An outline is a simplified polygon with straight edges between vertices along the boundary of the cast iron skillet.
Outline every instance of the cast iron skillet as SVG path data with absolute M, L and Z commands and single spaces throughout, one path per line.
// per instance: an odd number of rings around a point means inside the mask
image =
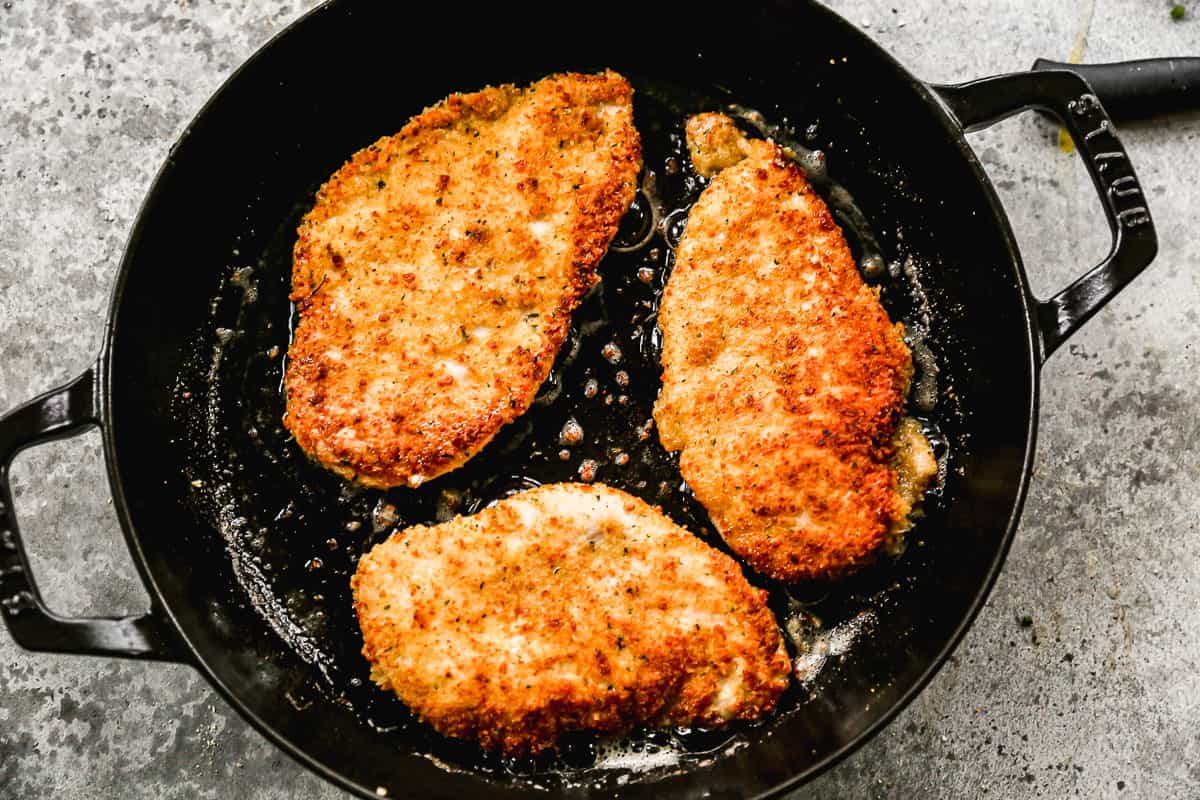
M 184 662 L 198 668 L 241 713 L 279 746 L 325 777 L 365 796 L 512 797 L 552 790 L 569 796 L 710 797 L 772 794 L 795 786 L 833 764 L 880 729 L 929 681 L 981 608 L 1012 540 L 1029 477 L 1037 421 L 1038 367 L 1052 352 L 1154 258 L 1157 239 L 1138 181 L 1105 112 L 1084 79 L 1064 70 L 1003 75 L 957 86 L 929 86 L 915 79 L 865 36 L 816 3 L 795 0 L 743 11 L 713 29 L 705 21 L 632 3 L 607 4 L 587 25 L 498 5 L 465 13 L 444 4 L 325 4 L 278 36 L 229 80 L 175 145 L 138 218 L 116 283 L 103 350 L 93 369 L 0 418 L 0 610 L 15 640 L 27 649 Z M 654 438 L 637 435 L 658 390 L 653 309 L 672 256 L 662 236 L 605 259 L 602 288 L 579 309 L 576 332 L 535 408 L 469 466 L 416 492 L 357 492 L 304 461 L 279 426 L 281 357 L 288 338 L 287 270 L 294 225 L 319 183 L 351 153 L 451 91 L 608 65 L 635 83 L 647 165 L 667 205 L 684 206 L 700 187 L 685 167 L 671 168 L 683 114 L 736 100 L 825 150 L 832 174 L 854 193 L 894 271 L 881 282 L 884 301 L 937 355 L 938 404 L 922 418 L 937 442 L 945 473 L 907 552 L 845 582 L 785 590 L 765 583 L 807 666 L 777 714 L 760 724 L 723 732 L 634 733 L 623 756 L 600 753 L 586 736 L 570 742 L 558 758 L 511 764 L 439 737 L 367 683 L 345 585 L 356 556 L 396 526 L 468 511 L 531 482 L 574 479 L 585 456 L 599 463 L 599 479 L 648 498 L 715 545 L 720 543 Z M 7 468 L 21 448 L 100 426 L 116 508 L 152 603 L 146 615 L 72 620 L 48 611 L 32 581 L 12 508 Z M 1032 297 L 1006 215 L 963 134 L 1031 107 L 1049 111 L 1066 124 L 1095 183 L 1114 236 L 1110 256 L 1049 301 Z M 561 460 L 553 437 L 569 415 L 582 422 L 589 439 Z M 624 354 L 615 365 L 599 354 L 612 341 Z M 622 468 L 613 449 L 633 456 Z

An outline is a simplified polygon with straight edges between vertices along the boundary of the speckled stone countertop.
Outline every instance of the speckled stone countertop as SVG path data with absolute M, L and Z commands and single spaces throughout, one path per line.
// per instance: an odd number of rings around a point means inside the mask
M 1200 795 L 1200 487 L 1200 189 L 1200 115 L 1126 127 L 1123 136 L 1150 197 L 1163 244 L 1157 263 L 1046 364 L 1036 471 L 1018 538 L 990 601 L 955 655 L 920 698 L 859 753 L 795 794 L 796 798 L 1193 797 Z M 111 283 L 135 213 L 170 145 L 222 79 L 273 34 L 312 5 L 311 0 L 236 2 L 229 0 L 3 0 L 0 17 L 0 408 L 6 409 L 78 374 L 98 352 Z M 0 798 L 331 798 L 345 796 L 295 764 L 249 727 L 188 667 L 25 653 L 0 632 Z M 982 2 L 836 0 L 830 5 L 875 37 L 922 79 L 949 82 L 1028 67 L 1036 56 L 1064 58 L 1081 37 L 1091 61 L 1200 53 L 1200 1 L 1178 22 L 1161 0 L 1013 0 Z M 68 614 L 135 612 L 146 604 L 109 501 L 99 438 L 95 433 L 28 452 L 13 467 L 16 500 L 37 578 L 52 606 Z M 1008 208 L 1036 291 L 1046 296 L 1100 258 L 1108 233 L 1079 160 L 1058 150 L 1051 126 L 1027 114 L 971 138 Z

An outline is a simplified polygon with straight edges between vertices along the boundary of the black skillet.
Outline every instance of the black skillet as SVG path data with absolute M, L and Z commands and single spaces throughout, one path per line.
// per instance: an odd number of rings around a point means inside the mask
M 743 9 L 713 27 L 704 20 L 635 4 L 608 4 L 581 28 L 575 14 L 526 13 L 498 4 L 465 12 L 458 5 L 328 3 L 277 36 L 227 82 L 172 149 L 134 228 L 116 284 L 102 353 L 93 369 L 0 418 L 0 610 L 16 642 L 33 650 L 177 661 L 194 665 L 261 732 L 318 773 L 363 796 L 506 797 L 556 791 L 568 796 L 684 797 L 761 795 L 792 788 L 843 757 L 886 724 L 930 679 L 973 620 L 1002 565 L 1021 511 L 1035 444 L 1039 365 L 1153 259 L 1157 239 L 1138 182 L 1103 108 L 1081 77 L 1062 71 L 1019 73 L 953 86 L 926 86 L 850 25 L 817 4 L 799 0 Z M 353 152 L 451 91 L 602 65 L 621 70 L 634 82 L 648 168 L 667 207 L 685 206 L 700 187 L 676 152 L 682 114 L 737 101 L 826 152 L 831 172 L 858 200 L 892 269 L 880 282 L 885 303 L 937 357 L 937 405 L 921 417 L 937 441 L 945 475 L 907 552 L 843 583 L 772 590 L 774 607 L 797 635 L 805 670 L 774 717 L 733 731 L 634 732 L 617 755 L 576 736 L 556 759 L 511 764 L 439 737 L 367 682 L 345 587 L 356 556 L 396 526 L 468 511 L 531 482 L 576 479 L 585 458 L 596 461 L 598 479 L 644 496 L 719 546 L 654 435 L 639 433 L 658 387 L 652 310 L 671 258 L 662 235 L 605 259 L 602 288 L 579 310 L 575 334 L 533 410 L 465 468 L 416 491 L 356 492 L 306 462 L 279 428 L 281 356 L 288 339 L 288 257 L 295 223 L 319 183 Z M 47 610 L 33 585 L 12 509 L 7 467 L 21 448 L 100 426 L 116 508 L 152 602 L 147 614 L 119 619 L 66 619 Z M 1029 108 L 1046 110 L 1065 122 L 1099 191 L 1115 242 L 1105 261 L 1049 301 L 1032 297 L 1006 215 L 963 134 Z M 582 423 L 588 437 L 562 460 L 556 434 L 569 416 Z M 632 218 L 621 241 L 639 238 Z

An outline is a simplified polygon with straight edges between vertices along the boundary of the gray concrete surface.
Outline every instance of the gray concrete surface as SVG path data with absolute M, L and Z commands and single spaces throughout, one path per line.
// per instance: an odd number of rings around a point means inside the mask
M 796 798 L 1200 797 L 1200 356 L 1200 238 L 1197 234 L 1200 116 L 1127 128 L 1124 136 L 1152 200 L 1163 244 L 1158 263 L 1047 364 L 1036 475 L 1018 539 L 991 600 L 956 655 L 916 703 L 857 755 L 796 794 Z M 108 295 L 124 240 L 153 174 L 186 122 L 232 69 L 312 1 L 6 0 L 0 6 L 0 408 L 7 408 L 80 372 L 98 350 Z M 0 798 L 334 798 L 343 794 L 302 770 L 255 733 L 189 668 L 28 654 L 0 634 Z M 925 79 L 951 81 L 1026 67 L 1036 55 L 1064 58 L 1082 33 L 1090 61 L 1200 53 L 1200 0 L 1188 0 L 1189 18 L 1174 23 L 1160 0 L 1012 0 L 980 2 L 838 0 L 832 4 Z M 14 471 L 19 508 L 38 579 L 54 606 L 67 614 L 137 611 L 145 603 L 109 503 L 98 436 L 90 435 L 22 455 Z M 972 138 L 1013 219 L 1035 286 L 1045 295 L 1102 255 L 1108 235 L 1078 161 L 1055 148 L 1052 129 L 1027 115 Z

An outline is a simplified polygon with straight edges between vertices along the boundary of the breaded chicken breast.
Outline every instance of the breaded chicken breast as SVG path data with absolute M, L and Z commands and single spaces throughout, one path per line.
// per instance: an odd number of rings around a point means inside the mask
M 307 454 L 338 474 L 373 487 L 416 486 L 463 464 L 528 407 L 551 367 L 581 296 L 597 281 L 596 269 L 634 196 L 640 165 L 640 141 L 632 120 L 632 89 L 623 77 L 613 72 L 554 75 L 523 89 L 508 85 L 453 95 L 412 119 L 402 130 L 358 152 L 319 189 L 314 207 L 301 222 L 295 247 L 291 297 L 300 312 L 286 372 L 287 426 Z
M 694 165 L 704 175 L 716 175 L 691 209 L 657 319 L 663 335 L 663 385 L 653 413 L 664 447 L 679 452 L 681 473 L 729 545 L 757 571 L 783 581 L 837 576 L 863 564 L 911 526 L 910 516 L 937 468 L 933 453 L 916 423 L 901 423 L 913 368 L 901 325 L 891 323 L 875 292 L 863 282 L 842 232 L 790 155 L 772 142 L 746 139 L 727 116 L 706 113 L 689 119 L 685 130 Z
M 351 584 L 373 678 L 444 735 L 471 740 L 513 756 L 551 748 L 561 733 L 578 730 L 620 732 L 637 724 L 718 726 L 731 720 L 750 720 L 770 711 L 789 682 L 790 662 L 764 592 L 749 585 L 734 560 L 710 547 L 639 499 L 602 485 L 555 484 L 524 491 L 482 511 L 432 527 L 415 526 L 394 535 L 362 558 Z

